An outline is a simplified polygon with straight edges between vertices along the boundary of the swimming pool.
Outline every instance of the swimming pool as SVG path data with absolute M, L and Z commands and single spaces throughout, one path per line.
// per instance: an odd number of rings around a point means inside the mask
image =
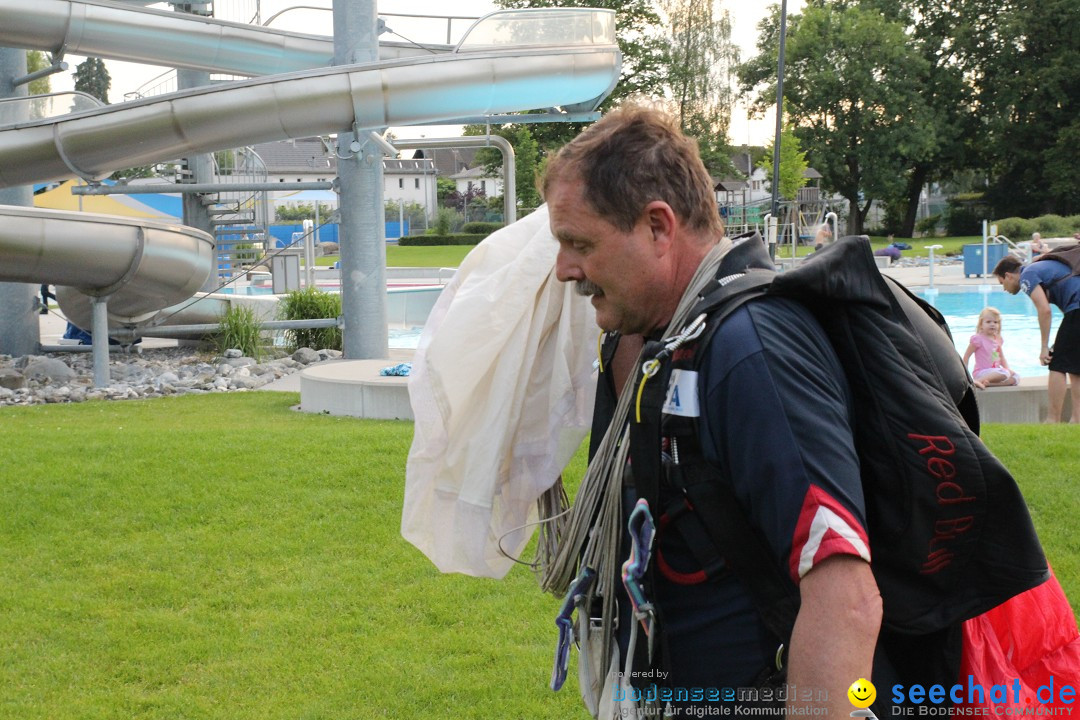
M 1046 377 L 1047 369 L 1040 365 L 1038 357 L 1040 340 L 1036 310 L 1026 295 L 1008 295 L 998 285 L 927 288 L 910 288 L 914 293 L 927 300 L 946 316 L 958 354 L 962 356 L 974 331 L 979 314 L 986 305 L 996 307 L 1003 315 L 1004 353 L 1011 367 L 1023 377 Z M 422 329 L 420 324 L 403 323 L 397 327 L 391 326 L 388 333 L 389 348 L 416 349 Z M 1063 315 L 1056 308 L 1052 307 L 1053 315 L 1051 340 Z M 408 292 L 404 292 L 397 300 L 408 300 Z M 412 323 L 416 323 L 418 317 L 411 317 Z M 969 370 L 973 365 L 973 361 L 969 361 Z
M 926 288 L 910 288 L 917 294 L 935 306 L 947 319 L 958 353 L 963 354 L 975 329 L 979 314 L 985 306 L 996 307 L 1002 315 L 1003 352 L 1010 366 L 1023 377 L 1046 377 L 1048 370 L 1039 363 L 1040 337 L 1036 310 L 1030 299 L 1024 294 L 1010 295 L 996 285 Z M 1059 310 L 1052 306 L 1051 343 L 1062 316 Z M 973 360 L 969 360 L 969 370 L 973 367 Z

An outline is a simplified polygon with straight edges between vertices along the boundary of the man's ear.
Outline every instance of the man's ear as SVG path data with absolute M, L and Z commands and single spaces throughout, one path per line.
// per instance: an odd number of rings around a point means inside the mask
M 644 219 L 648 224 L 653 236 L 654 249 L 659 257 L 670 250 L 676 236 L 677 222 L 674 212 L 670 206 L 664 201 L 657 200 L 649 203 L 645 206 L 643 213 Z

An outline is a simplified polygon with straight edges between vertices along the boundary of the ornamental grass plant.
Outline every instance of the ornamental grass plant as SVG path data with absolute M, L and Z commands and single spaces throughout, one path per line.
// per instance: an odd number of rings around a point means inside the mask
M 309 287 L 290 292 L 279 302 L 279 317 L 285 320 L 299 320 L 337 318 L 342 313 L 341 295 L 325 292 L 313 287 Z M 303 347 L 342 350 L 342 336 L 341 329 L 337 327 L 309 328 L 285 330 L 286 344 L 293 350 Z
M 244 355 L 259 361 L 264 354 L 267 342 L 262 325 L 252 308 L 240 306 L 231 306 L 221 318 L 219 322 L 219 329 L 214 338 L 214 345 L 219 354 L 229 349 L 240 349 Z

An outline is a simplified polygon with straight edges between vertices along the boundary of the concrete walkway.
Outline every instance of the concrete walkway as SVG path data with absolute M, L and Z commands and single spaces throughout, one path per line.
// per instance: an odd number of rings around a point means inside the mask
M 412 419 L 407 396 L 407 378 L 389 378 L 377 376 L 381 367 L 410 359 L 410 351 L 395 351 L 389 360 L 334 361 L 315 366 L 270 385 L 266 389 L 296 391 L 298 383 L 302 398 L 302 409 L 306 411 L 359 417 Z M 1024 378 L 1018 387 L 981 389 L 977 395 L 983 422 L 1022 423 L 1044 422 L 1048 413 L 1046 378 Z M 989 285 L 997 289 L 998 283 L 993 277 L 964 277 L 963 264 L 957 258 L 934 262 L 934 286 Z M 925 262 L 897 265 L 882 269 L 883 274 L 888 275 L 908 287 L 926 287 L 930 285 L 930 266 Z M 1066 399 L 1065 415 L 1070 412 L 1070 403 Z
M 963 263 L 951 259 L 946 265 L 939 260 L 935 260 L 934 273 L 934 286 L 985 285 L 990 285 L 997 289 L 999 284 L 992 274 L 985 278 L 979 276 L 965 277 Z M 892 277 L 906 287 L 927 287 L 930 283 L 930 270 L 929 263 L 917 266 L 895 265 L 881 269 L 882 274 Z

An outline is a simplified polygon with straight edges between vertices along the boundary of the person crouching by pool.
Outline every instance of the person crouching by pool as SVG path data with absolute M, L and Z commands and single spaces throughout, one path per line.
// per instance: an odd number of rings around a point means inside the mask
M 979 316 L 975 333 L 971 336 L 968 347 L 962 359 L 966 367 L 970 357 L 975 357 L 975 365 L 972 375 L 975 385 L 982 389 L 987 387 L 1016 385 L 1019 381 L 1019 375 L 1010 369 L 1003 352 L 1002 321 L 1001 313 L 995 307 L 985 307 Z
M 1066 378 L 1071 385 L 1072 410 L 1071 422 L 1080 423 L 1080 275 L 1072 275 L 1069 265 L 1048 258 L 1034 261 L 1025 266 L 1014 255 L 1005 255 L 994 268 L 993 274 L 1006 292 L 1015 295 L 1022 291 L 1029 296 L 1036 308 L 1041 337 L 1040 362 L 1049 368 L 1048 388 L 1049 406 L 1048 422 L 1060 422 L 1066 390 Z M 1057 306 L 1064 314 L 1052 348 L 1049 343 L 1051 320 L 1051 303 Z

